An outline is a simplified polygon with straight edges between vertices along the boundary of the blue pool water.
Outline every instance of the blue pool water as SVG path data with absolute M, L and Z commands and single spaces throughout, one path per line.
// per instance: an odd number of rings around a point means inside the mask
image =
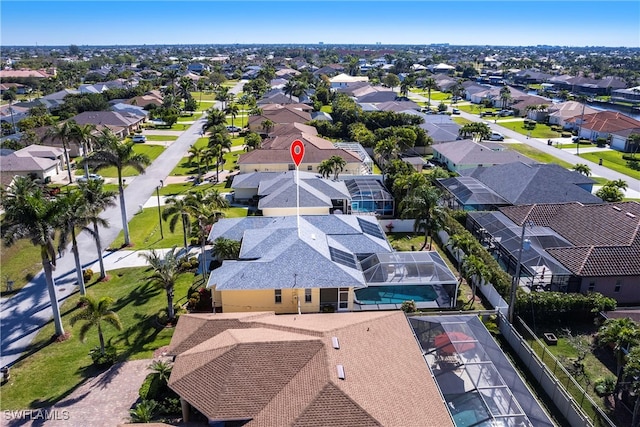
M 405 301 L 411 300 L 418 302 L 433 301 L 437 299 L 437 294 L 431 285 L 391 285 L 389 286 L 373 286 L 355 291 L 356 299 L 363 304 L 401 304 Z

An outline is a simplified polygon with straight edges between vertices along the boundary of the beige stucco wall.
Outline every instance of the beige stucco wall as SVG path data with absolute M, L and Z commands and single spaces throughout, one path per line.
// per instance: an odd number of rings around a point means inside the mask
M 636 276 L 622 276 L 618 277 L 586 277 L 582 279 L 580 291 L 583 293 L 588 293 L 590 284 L 594 284 L 593 292 L 597 292 L 609 297 L 614 298 L 618 303 L 627 304 L 636 304 L 640 303 L 640 277 Z M 620 289 L 617 293 L 615 289 L 618 282 L 620 285 Z
M 239 169 L 240 173 L 249 173 L 257 171 L 262 172 L 285 172 L 289 170 L 289 164 L 281 163 L 272 163 L 270 164 L 266 163 L 262 164 L 240 164 Z M 350 163 L 345 166 L 345 169 L 340 174 L 355 175 L 360 175 L 362 172 L 361 163 Z M 309 163 L 302 163 L 299 167 L 299 171 L 310 172 L 317 172 L 319 164 Z M 312 166 L 310 171 L 307 166 Z
M 320 294 L 319 289 L 312 289 L 312 303 L 305 303 L 305 289 L 295 288 L 297 289 L 282 289 L 282 303 L 275 303 L 275 293 L 273 289 L 269 290 L 246 290 L 220 291 L 223 312 L 243 312 L 266 311 L 273 311 L 279 314 L 286 313 L 298 313 L 298 298 L 300 298 L 300 309 L 302 313 L 316 313 L 320 311 Z
M 297 210 L 294 206 L 294 208 L 271 208 L 263 209 L 262 212 L 263 216 L 267 217 L 288 216 L 293 216 L 297 215 Z M 299 211 L 300 215 L 329 215 L 329 207 L 301 207 Z

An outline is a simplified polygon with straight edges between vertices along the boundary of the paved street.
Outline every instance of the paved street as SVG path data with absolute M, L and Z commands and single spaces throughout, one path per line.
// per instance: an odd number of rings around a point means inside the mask
M 0 300 L 0 317 L 2 337 L 0 349 L 0 366 L 11 365 L 26 351 L 39 329 L 52 319 L 51 307 L 42 270 L 36 277 L 13 297 Z M 129 221 L 139 209 L 154 194 L 156 186 L 160 184 L 160 180 L 166 180 L 169 173 L 182 158 L 189 148 L 200 136 L 200 132 L 205 119 L 204 115 L 178 136 L 177 140 L 171 143 L 167 148 L 146 170 L 145 174 L 127 179 L 125 193 L 127 217 Z M 58 298 L 61 304 L 76 291 L 75 264 L 71 250 L 67 250 L 62 257 L 57 260 L 57 267 L 54 273 Z M 100 235 L 103 248 L 107 247 L 115 239 L 122 228 L 119 200 L 117 206 L 104 211 L 102 216 L 109 221 L 110 227 L 100 229 Z M 89 235 L 83 233 L 79 237 L 78 242 L 83 268 L 93 267 L 97 259 L 95 244 Z M 104 252 L 105 264 L 121 264 L 121 258 L 125 252 L 121 251 Z

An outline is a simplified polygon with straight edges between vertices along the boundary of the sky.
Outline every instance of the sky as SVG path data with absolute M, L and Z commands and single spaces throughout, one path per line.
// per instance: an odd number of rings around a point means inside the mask
M 550 0 L 526 1 L 515 0 L 471 1 L 454 0 L 398 1 L 240 1 L 165 1 L 161 0 L 131 1 L 44 1 L 0 0 L 0 46 L 138 45 L 145 44 L 282 44 L 293 43 L 316 44 L 419 44 L 448 43 L 454 45 L 495 45 L 526 46 L 530 45 L 640 47 L 640 2 L 636 0 L 614 1 L 554 1 Z

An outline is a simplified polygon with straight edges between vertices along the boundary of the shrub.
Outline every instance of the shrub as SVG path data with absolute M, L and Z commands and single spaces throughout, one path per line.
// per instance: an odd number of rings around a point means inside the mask
M 158 397 L 162 387 L 163 383 L 160 378 L 160 375 L 156 372 L 152 372 L 146 376 L 139 390 L 139 395 L 142 400 L 147 400 L 151 399 L 154 400 Z
M 402 311 L 406 313 L 412 313 L 417 311 L 416 303 L 412 300 L 407 300 L 409 301 L 404 301 L 401 306 Z
M 144 400 L 137 404 L 134 409 L 130 409 L 130 415 L 132 423 L 149 423 L 153 418 L 157 412 L 158 406 L 157 402 L 153 400 Z
M 614 393 L 616 382 L 616 378 L 611 376 L 606 377 L 598 379 L 594 384 L 594 389 L 597 395 L 601 397 L 610 395 Z
M 92 348 L 89 352 L 89 354 L 92 359 L 94 365 L 98 367 L 107 367 L 111 366 L 116 362 L 117 358 L 117 352 L 114 346 L 109 345 L 105 347 L 105 352 L 106 353 L 102 354 L 99 346 Z
M 93 276 L 94 273 L 92 269 L 88 268 L 82 271 L 84 281 L 86 282 L 90 280 Z
M 159 407 L 158 412 L 163 415 L 181 415 L 182 411 L 180 400 L 178 396 L 174 397 L 167 397 L 161 402 Z

